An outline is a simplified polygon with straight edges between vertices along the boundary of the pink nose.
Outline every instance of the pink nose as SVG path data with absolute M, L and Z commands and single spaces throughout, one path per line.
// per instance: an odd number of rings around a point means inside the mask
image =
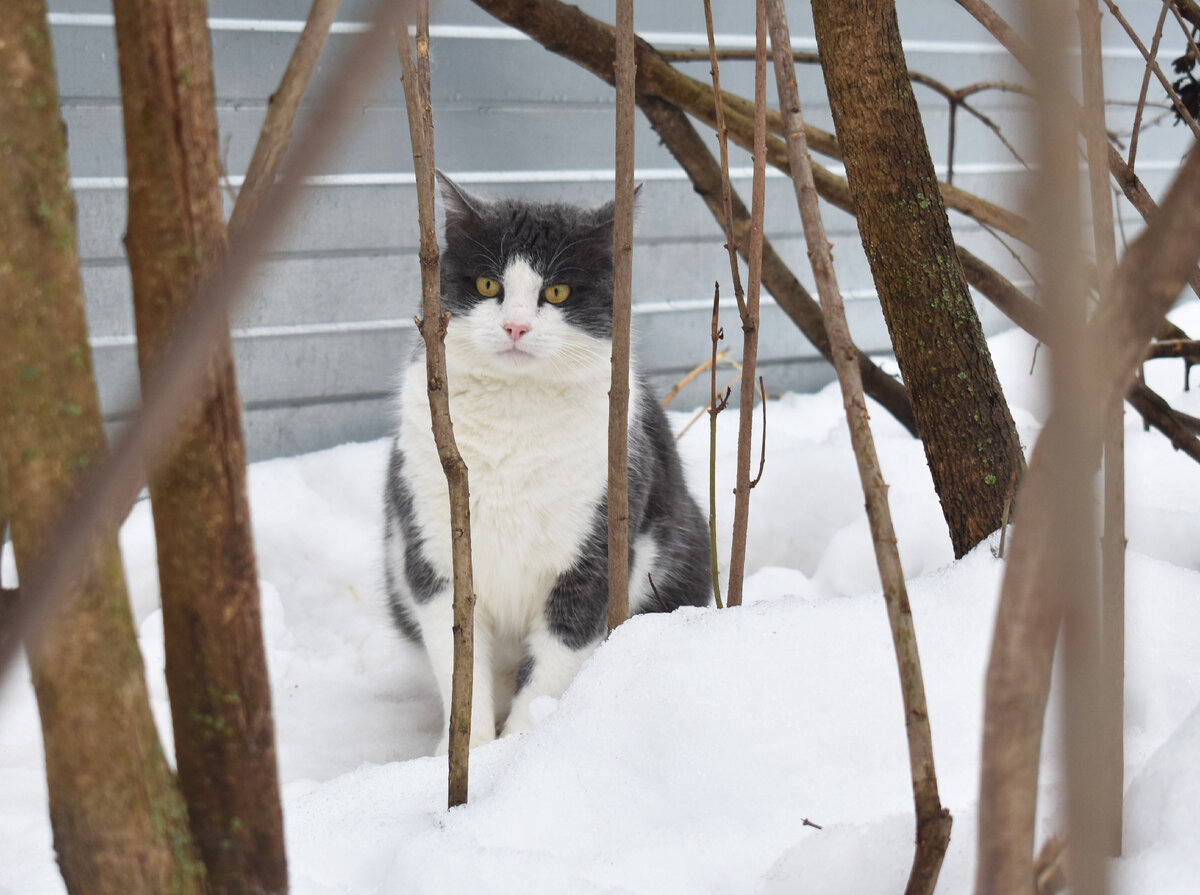
M 528 323 L 510 322 L 505 322 L 503 327 L 509 335 L 513 342 L 516 342 L 529 331 L 531 327 Z

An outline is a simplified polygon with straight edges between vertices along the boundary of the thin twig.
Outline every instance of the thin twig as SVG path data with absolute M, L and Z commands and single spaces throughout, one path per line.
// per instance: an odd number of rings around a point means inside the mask
M 762 429 L 760 463 L 756 476 L 750 481 L 749 486 L 752 489 L 757 486 L 762 477 L 765 468 L 767 425 L 767 397 L 763 377 L 759 375 L 759 384 L 760 398 L 762 409 Z
M 767 132 L 766 111 L 766 14 L 763 0 L 756 0 L 755 106 L 750 241 L 748 264 L 748 286 L 745 301 L 739 303 L 743 334 L 742 373 L 740 397 L 734 514 L 727 594 L 728 606 L 739 606 L 742 600 L 749 520 L 751 445 L 756 361 L 758 345 L 759 312 L 763 259 L 763 223 L 765 207 L 765 177 Z
M 722 223 L 725 231 L 733 288 L 739 311 L 744 312 L 745 304 L 744 295 L 737 258 L 739 246 L 733 228 L 732 186 L 730 181 L 728 151 L 728 131 L 725 119 L 725 98 L 720 88 L 720 80 L 710 0 L 703 1 L 709 47 L 713 93 L 715 100 L 715 115 L 720 158 L 722 207 L 724 211 Z
M 685 113 L 661 99 L 640 94 L 639 105 L 666 147 L 688 175 L 696 192 L 704 201 L 716 220 L 723 225 L 724 214 L 721 196 L 722 168 Z M 820 307 L 804 288 L 768 240 L 763 237 L 763 284 L 774 296 L 778 304 L 826 360 L 832 362 L 832 355 Z M 904 386 L 874 363 L 869 356 L 856 348 L 856 359 L 862 371 L 867 393 L 889 411 L 907 430 L 915 435 L 916 425 Z M 743 257 L 747 257 L 751 216 L 738 194 L 732 191 L 735 233 L 744 235 Z
M 237 196 L 229 223 L 230 242 L 234 242 L 240 238 L 247 221 L 254 217 L 267 192 L 273 185 L 290 141 L 295 117 L 325 43 L 329 31 L 342 0 L 314 0 L 308 16 L 278 87 L 270 97 L 264 122 L 241 189 Z
M 1152 72 L 1151 67 L 1148 60 L 1144 71 L 1132 128 L 1127 165 L 1134 168 L 1143 114 L 1147 97 L 1149 82 Z M 1157 58 L 1157 54 L 1167 13 L 1172 4 L 1172 0 L 1164 0 L 1156 25 L 1148 58 L 1153 59 Z
M 849 331 L 835 274 L 830 247 L 820 215 L 790 51 L 790 39 L 782 0 L 765 0 L 770 20 L 781 114 L 787 123 L 787 141 L 794 187 L 829 335 L 835 346 L 833 354 L 867 509 L 867 513 L 893 640 L 902 691 L 918 837 L 906 895 L 928 895 L 934 890 L 950 835 L 952 818 L 939 801 L 930 726 L 916 637 L 897 542 L 887 500 L 887 486 L 883 478 L 871 431 L 859 367 L 851 360 Z
M 1173 85 L 1165 76 L 1154 57 L 1142 42 L 1132 27 L 1112 0 L 1103 0 L 1112 14 L 1122 26 L 1130 39 L 1135 45 L 1146 60 L 1148 66 L 1160 82 L 1180 117 L 1188 126 L 1196 137 L 1200 140 L 1200 125 L 1196 122 L 1179 96 Z
M 709 515 L 710 569 L 715 602 L 718 609 L 724 608 L 721 597 L 717 545 L 716 500 L 716 459 L 717 437 L 717 414 L 725 407 L 725 400 L 718 404 L 717 397 L 716 375 L 718 355 L 718 343 L 723 337 L 723 330 L 719 325 L 719 281 L 714 286 L 714 293 L 711 329 L 712 353 L 710 364 L 710 402 L 708 411 L 710 416 L 709 451 Z M 726 401 L 730 392 L 726 390 Z
M 672 388 L 662 402 L 662 406 L 665 410 L 682 390 L 701 374 L 707 371 L 717 363 L 726 360 L 728 352 L 722 352 L 712 359 L 707 358 L 682 377 Z
M 1028 44 L 983 0 L 955 0 L 965 9 L 997 39 L 1022 66 L 1031 71 L 1036 67 L 1034 54 Z M 1158 206 L 1136 174 L 1114 147 L 1108 146 L 1108 168 L 1126 197 L 1147 223 L 1151 223 L 1158 211 Z M 1190 272 L 1186 282 L 1196 294 L 1200 296 L 1200 268 Z M 1073 104 L 1070 113 L 1074 120 L 1081 121 L 1081 113 L 1077 105 Z
M 614 267 L 611 388 L 609 393 L 608 458 L 608 602 L 607 623 L 609 633 L 629 617 L 628 575 L 629 571 L 628 424 L 634 179 L 635 84 L 636 64 L 634 49 L 633 0 L 616 0 L 616 145 L 613 244 Z
M 652 592 L 662 612 L 669 612 L 670 608 L 662 597 L 653 581 L 652 574 L 648 573 L 647 572 L 648 582 Z
M 469 745 L 471 737 L 473 674 L 473 614 L 474 606 L 468 469 L 456 445 L 451 418 L 444 342 L 449 315 L 440 309 L 440 256 L 436 236 L 434 210 L 434 146 L 430 83 L 428 1 L 418 3 L 415 63 L 406 23 L 402 18 L 396 32 L 418 197 L 422 299 L 422 318 L 416 321 L 425 343 L 428 393 L 434 439 L 449 491 L 453 589 L 453 670 L 448 725 L 448 808 L 464 804 L 468 799 Z

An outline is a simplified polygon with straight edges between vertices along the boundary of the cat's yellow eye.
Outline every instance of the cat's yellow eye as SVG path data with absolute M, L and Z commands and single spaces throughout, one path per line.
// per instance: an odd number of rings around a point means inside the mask
M 558 284 L 546 287 L 543 291 L 543 297 L 548 301 L 554 304 L 559 304 L 565 301 L 569 297 L 571 290 L 569 286 L 564 284 Z
M 486 277 L 477 277 L 475 285 L 479 294 L 485 297 L 495 297 L 500 291 L 500 284 L 496 280 Z

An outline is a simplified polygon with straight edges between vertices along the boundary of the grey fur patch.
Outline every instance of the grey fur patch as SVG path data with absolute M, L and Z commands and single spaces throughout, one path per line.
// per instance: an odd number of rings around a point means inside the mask
M 519 693 L 531 679 L 535 665 L 535 661 L 531 654 L 526 653 L 522 659 L 517 669 L 515 677 L 515 692 Z
M 633 546 L 639 535 L 651 533 L 658 550 L 651 574 L 657 596 L 634 611 L 670 611 L 683 605 L 705 606 L 711 602 L 710 553 L 707 528 L 701 512 L 688 491 L 670 427 L 661 408 L 648 387 L 640 388 L 641 402 L 631 428 L 629 453 L 630 569 L 636 558 Z M 576 566 L 559 577 L 545 611 L 551 631 L 571 649 L 581 649 L 603 636 L 607 623 L 608 581 L 607 498 L 598 505 L 591 530 Z
M 411 493 L 403 475 L 403 456 L 394 441 L 389 462 L 385 500 L 385 559 L 390 555 L 389 546 L 403 545 L 403 569 L 395 569 L 391 561 L 385 562 L 385 585 L 387 589 L 389 608 L 398 627 L 405 636 L 415 641 L 421 641 L 420 630 L 411 613 L 410 602 L 423 605 L 448 586 L 448 581 L 437 573 L 422 552 L 422 538 L 414 517 Z

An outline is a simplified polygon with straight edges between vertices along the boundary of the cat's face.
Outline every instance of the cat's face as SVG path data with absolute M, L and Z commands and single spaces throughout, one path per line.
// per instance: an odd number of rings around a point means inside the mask
M 443 308 L 451 312 L 447 349 L 477 372 L 502 376 L 552 376 L 568 379 L 592 374 L 598 359 L 607 363 L 611 350 L 612 312 L 612 205 L 593 210 L 564 205 L 533 204 L 512 200 L 486 202 L 473 197 L 442 176 L 442 191 L 446 212 L 445 245 L 442 255 L 441 282 Z

